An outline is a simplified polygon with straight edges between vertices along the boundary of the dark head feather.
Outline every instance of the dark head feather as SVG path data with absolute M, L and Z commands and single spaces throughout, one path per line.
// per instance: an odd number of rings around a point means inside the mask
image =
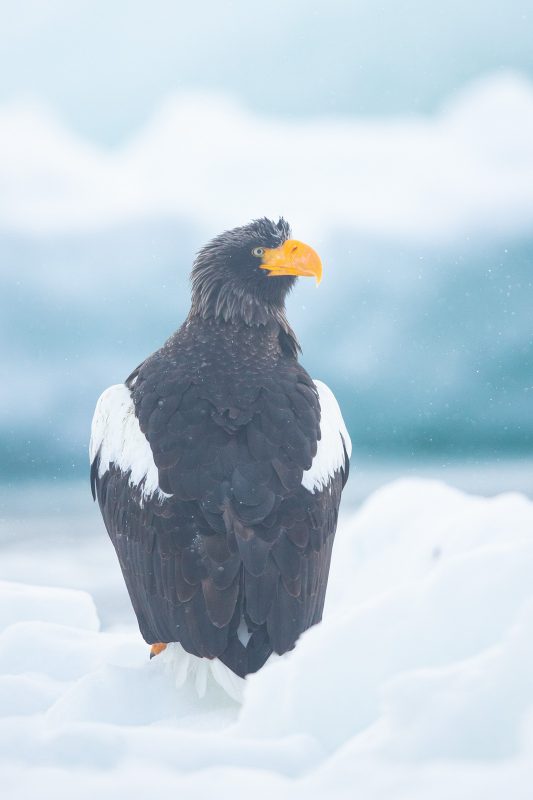
M 291 235 L 290 225 L 282 218 L 275 222 L 267 218 L 260 218 L 246 225 L 221 233 L 206 244 L 198 253 L 191 272 L 192 294 L 191 313 L 206 317 L 217 317 L 227 321 L 242 320 L 248 324 L 266 324 L 270 315 L 283 312 L 285 297 L 295 283 L 295 278 L 291 276 L 270 278 L 265 270 L 260 268 L 260 260 L 251 253 L 253 249 L 259 247 L 273 249 L 282 245 Z

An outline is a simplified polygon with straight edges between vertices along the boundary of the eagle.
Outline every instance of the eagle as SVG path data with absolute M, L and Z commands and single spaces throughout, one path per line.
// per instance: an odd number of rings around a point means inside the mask
M 322 263 L 313 248 L 292 238 L 289 223 L 261 218 L 216 236 L 196 255 L 191 272 L 191 307 L 185 322 L 162 346 L 134 369 L 124 382 L 107 388 L 97 402 L 91 429 L 90 455 L 92 491 L 115 549 L 142 636 L 151 647 L 151 657 L 160 653 L 171 643 L 177 643 L 190 662 L 203 659 L 242 678 L 260 669 L 273 653 L 282 654 L 292 649 L 303 631 L 321 621 L 342 491 L 348 477 L 351 442 L 337 402 L 327 385 L 311 378 L 298 359 L 301 348 L 286 316 L 285 300 L 300 275 L 322 280 Z

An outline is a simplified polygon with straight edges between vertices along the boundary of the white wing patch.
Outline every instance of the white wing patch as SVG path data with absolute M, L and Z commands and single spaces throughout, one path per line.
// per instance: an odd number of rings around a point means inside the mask
M 318 392 L 321 411 L 321 419 L 320 423 L 321 435 L 317 448 L 317 452 L 310 469 L 303 473 L 302 485 L 311 492 L 319 491 L 327 486 L 337 470 L 344 466 L 344 449 L 345 447 L 349 458 L 351 454 L 351 441 L 338 404 L 334 395 L 327 385 L 317 380 L 313 380 Z
M 100 478 L 113 464 L 125 473 L 131 470 L 129 482 L 134 486 L 142 485 L 143 498 L 148 499 L 157 493 L 160 498 L 171 496 L 161 491 L 158 484 L 158 472 L 149 443 L 140 429 L 129 390 L 123 383 L 109 387 L 104 391 L 98 400 L 93 418 L 89 451 L 91 464 L 100 450 L 100 458 L 98 474 Z

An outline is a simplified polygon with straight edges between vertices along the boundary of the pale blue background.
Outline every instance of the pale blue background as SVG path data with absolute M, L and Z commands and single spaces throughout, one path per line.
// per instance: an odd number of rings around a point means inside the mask
M 511 74 L 526 85 L 533 76 L 533 12 L 530 2 L 358 2 L 113 2 L 57 2 L 0 3 L 0 111 L 29 106 L 47 115 L 81 145 L 112 159 L 153 117 L 170 96 L 226 97 L 263 124 L 300 119 L 302 125 L 372 119 L 391 132 L 397 119 L 432 118 L 471 81 Z M 497 460 L 529 455 L 533 444 L 532 385 L 533 225 L 527 225 L 528 204 L 523 207 L 526 222 L 495 236 L 491 225 L 466 223 L 461 236 L 413 241 L 349 227 L 344 222 L 320 232 L 321 256 L 329 263 L 354 265 L 342 280 L 325 282 L 319 293 L 303 284 L 290 301 L 291 320 L 302 338 L 305 364 L 313 374 L 329 382 L 340 399 L 359 456 L 378 459 Z M 0 403 L 0 473 L 5 481 L 42 477 L 85 477 L 90 417 L 98 394 L 107 385 L 121 380 L 182 321 L 188 306 L 187 276 L 194 253 L 214 230 L 201 214 L 188 220 L 182 211 L 151 213 L 140 219 L 35 230 L 29 222 L 15 226 L 0 220 L 0 264 L 3 286 L 0 301 L 4 389 Z M 33 157 L 39 141 L 29 120 L 20 156 L 2 200 L 6 209 Z M 520 175 L 522 152 L 502 153 L 493 150 L 498 167 L 514 157 Z M 238 225 L 248 220 L 246 197 L 240 197 Z M 50 185 L 50 202 L 62 186 Z M 28 191 L 43 191 L 35 178 Z
M 255 111 L 278 115 L 387 114 L 431 111 L 454 89 L 479 76 L 508 66 L 533 75 L 533 8 L 530 0 L 446 0 L 383 0 L 378 3 L 359 0 L 271 0 L 267 3 L 244 0 L 187 2 L 123 0 L 51 0 L 47 2 L 22 0 L 18 3 L 1 2 L 2 22 L 0 29 L 0 102 L 30 93 L 51 104 L 72 128 L 99 141 L 117 143 L 144 122 L 168 93 L 185 89 L 213 89 L 234 95 Z

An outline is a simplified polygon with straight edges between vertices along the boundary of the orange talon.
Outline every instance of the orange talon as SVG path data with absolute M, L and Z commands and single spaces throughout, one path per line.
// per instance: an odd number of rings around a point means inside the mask
M 167 645 L 166 643 L 155 643 L 151 645 L 150 654 L 150 659 L 159 654 L 166 649 Z

